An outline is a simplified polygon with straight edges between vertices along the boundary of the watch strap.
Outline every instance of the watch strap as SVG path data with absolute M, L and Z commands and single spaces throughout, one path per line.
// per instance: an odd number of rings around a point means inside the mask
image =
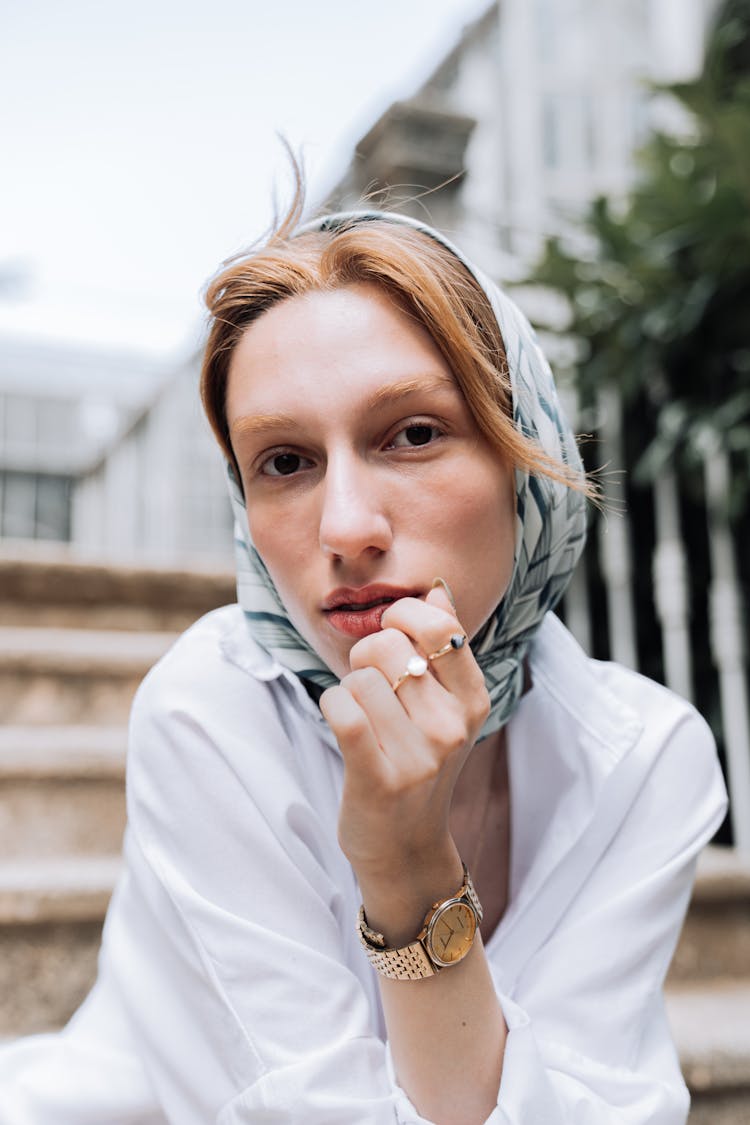
M 430 919 L 445 904 L 461 900 L 467 901 L 477 916 L 477 929 L 483 917 L 483 910 L 470 876 L 464 863 L 464 877 L 462 885 L 455 894 L 433 904 L 427 912 L 420 933 L 414 942 L 396 949 L 388 948 L 383 934 L 372 929 L 367 923 L 363 904 L 360 908 L 357 926 L 359 937 L 371 965 L 382 975 L 390 979 L 405 980 L 423 979 L 432 976 L 442 967 L 432 961 L 423 942 Z
M 409 945 L 396 949 L 378 949 L 365 946 L 368 959 L 379 974 L 389 979 L 402 980 L 419 980 L 435 975 L 437 970 L 429 958 L 421 941 L 417 940 Z
M 464 867 L 465 878 L 463 890 L 465 897 L 467 897 L 477 916 L 477 921 L 478 925 L 483 921 L 483 909 L 472 880 L 465 866 Z M 460 894 L 456 897 L 462 897 Z

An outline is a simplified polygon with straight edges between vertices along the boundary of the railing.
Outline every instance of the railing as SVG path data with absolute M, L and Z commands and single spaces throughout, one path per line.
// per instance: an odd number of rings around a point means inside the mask
M 674 472 L 667 468 L 648 488 L 623 487 L 618 470 L 628 463 L 622 410 L 617 395 L 609 390 L 601 395 L 595 450 L 605 496 L 604 511 L 593 520 L 592 532 L 579 575 L 567 593 L 562 610 L 569 626 L 587 650 L 599 657 L 612 659 L 659 679 L 674 691 L 695 703 L 711 723 L 717 738 L 730 794 L 730 827 L 732 842 L 739 852 L 750 855 L 750 709 L 746 640 L 749 623 L 737 561 L 742 546 L 727 514 L 731 466 L 728 453 L 717 443 L 704 451 L 703 496 L 686 501 L 685 490 Z M 641 593 L 648 585 L 651 601 Z

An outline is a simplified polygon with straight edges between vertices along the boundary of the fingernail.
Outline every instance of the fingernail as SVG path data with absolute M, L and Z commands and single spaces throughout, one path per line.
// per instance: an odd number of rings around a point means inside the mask
M 442 577 L 436 577 L 432 583 L 432 588 L 442 587 L 444 590 L 454 610 L 456 610 L 456 604 L 451 590 L 447 582 Z

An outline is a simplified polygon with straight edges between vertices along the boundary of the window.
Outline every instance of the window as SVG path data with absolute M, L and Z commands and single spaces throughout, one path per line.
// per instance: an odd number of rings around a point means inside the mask
M 542 142 L 544 166 L 548 171 L 575 171 L 580 175 L 586 175 L 596 163 L 597 157 L 595 105 L 592 95 L 586 91 L 580 92 L 555 90 L 544 93 L 542 97 Z
M 0 473 L 0 537 L 69 541 L 70 535 L 72 482 L 70 478 L 65 476 L 5 471 Z

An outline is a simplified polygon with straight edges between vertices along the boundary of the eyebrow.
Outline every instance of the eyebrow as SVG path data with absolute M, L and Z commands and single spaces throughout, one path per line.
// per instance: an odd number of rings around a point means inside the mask
M 379 388 L 366 400 L 363 412 L 367 413 L 396 403 L 417 393 L 430 393 L 456 387 L 449 376 L 440 374 L 413 378 Z M 255 415 L 247 414 L 237 419 L 233 426 L 236 437 L 257 436 L 282 429 L 300 429 L 301 425 L 299 418 L 289 414 L 267 414 Z
M 278 414 L 269 414 L 267 415 L 245 415 L 236 420 L 232 428 L 235 432 L 236 437 L 252 436 L 257 435 L 261 436 L 266 433 L 276 431 L 280 429 L 289 429 L 300 428 L 300 421 L 292 415 Z
M 382 387 L 375 391 L 366 404 L 366 410 L 372 410 L 385 405 L 389 405 L 417 393 L 429 393 L 455 387 L 453 381 L 449 376 L 441 374 L 418 377 Z

